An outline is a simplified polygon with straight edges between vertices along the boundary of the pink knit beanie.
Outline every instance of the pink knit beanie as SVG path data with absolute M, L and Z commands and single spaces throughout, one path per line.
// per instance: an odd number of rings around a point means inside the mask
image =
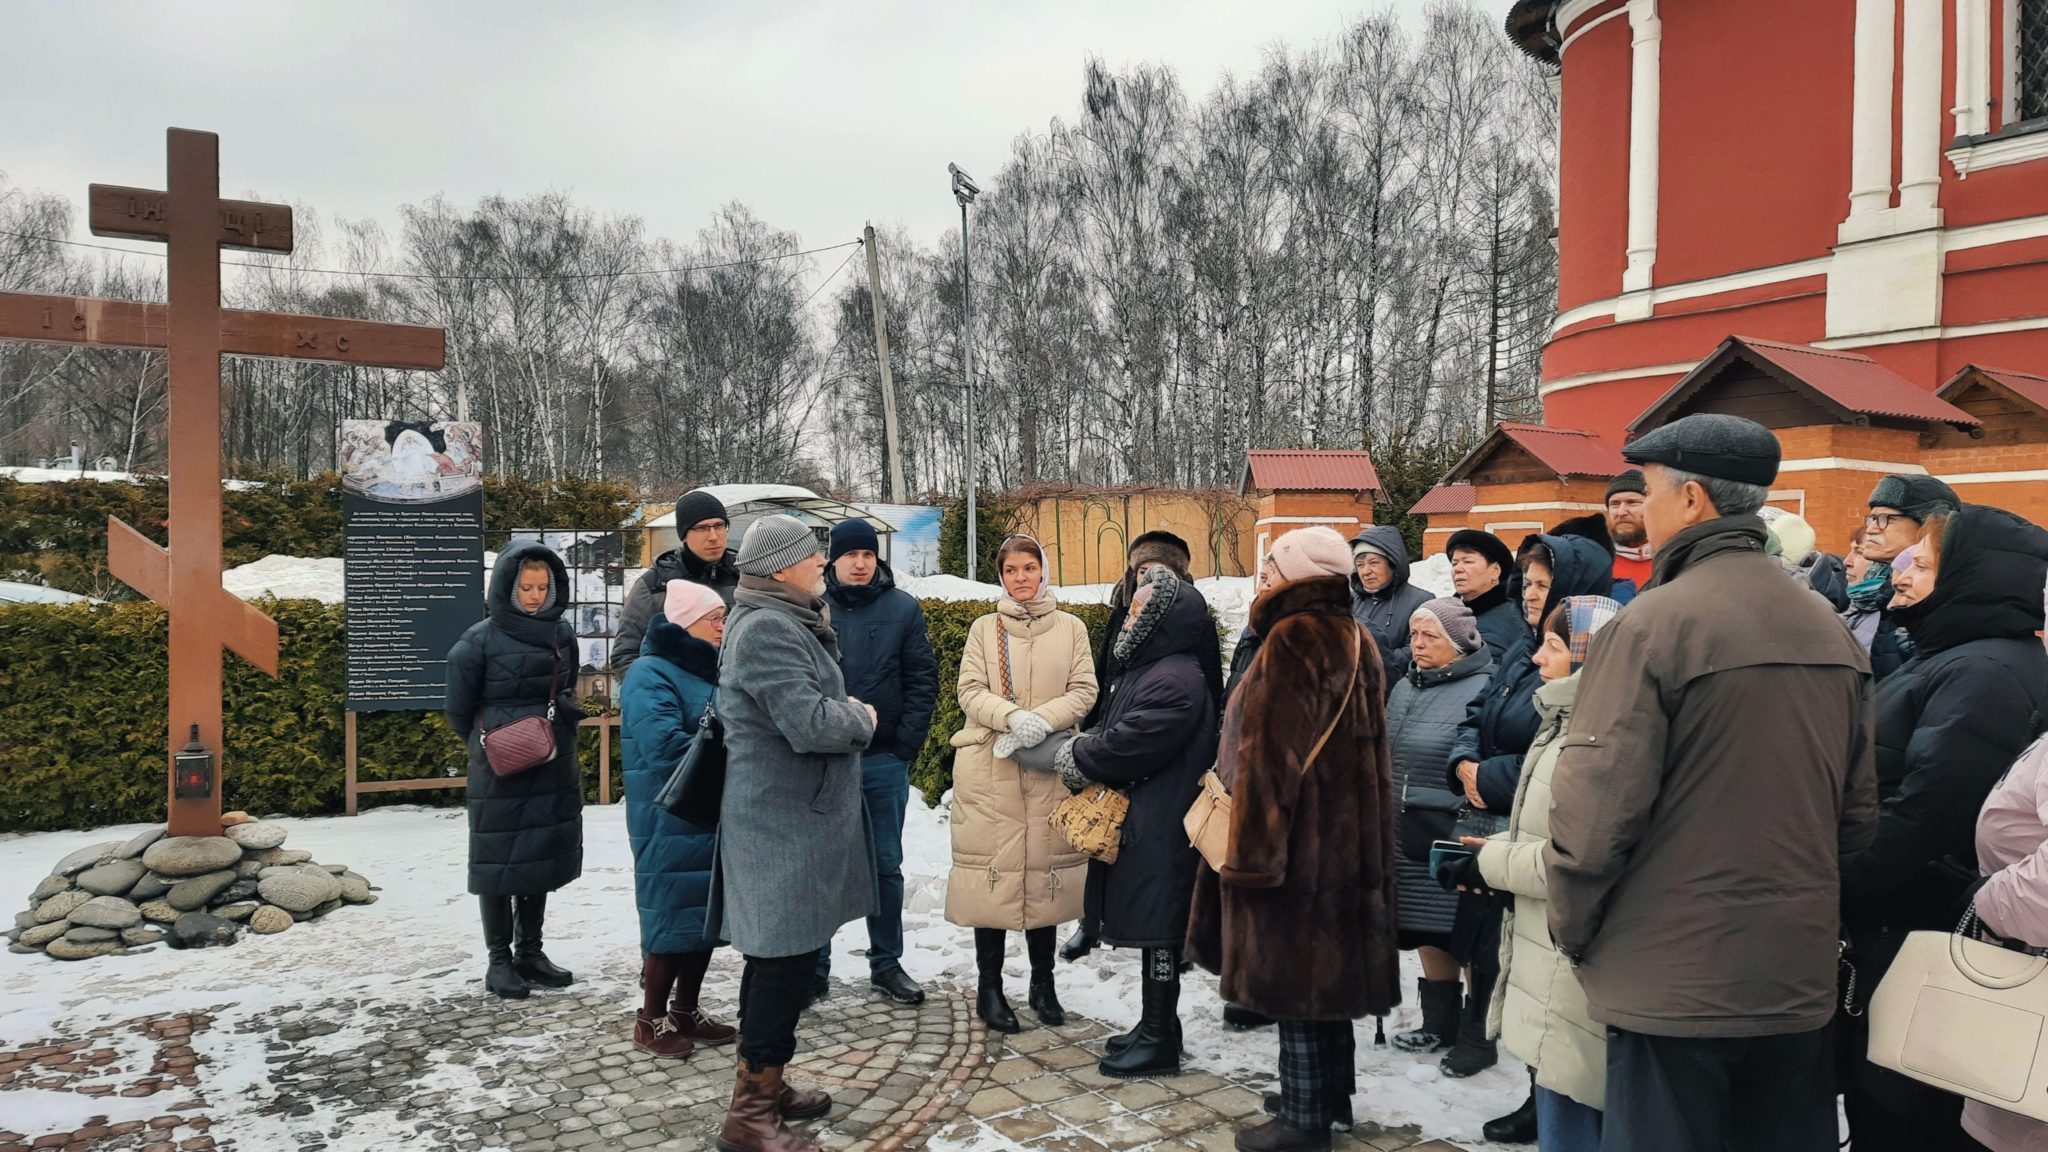
M 686 629 L 715 612 L 723 612 L 726 606 L 716 592 L 710 588 L 687 580 L 675 579 L 667 582 L 663 613 L 669 623 Z
M 1349 576 L 1353 570 L 1353 559 L 1350 547 L 1344 538 L 1333 529 L 1323 526 L 1292 529 L 1274 543 L 1270 556 L 1282 579 L 1289 582 L 1316 577 Z

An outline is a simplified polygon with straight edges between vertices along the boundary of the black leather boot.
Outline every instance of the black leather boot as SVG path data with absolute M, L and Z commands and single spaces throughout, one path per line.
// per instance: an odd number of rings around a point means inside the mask
M 1098 946 L 1099 940 L 1096 930 L 1090 922 L 1084 919 L 1069 937 L 1060 950 L 1061 958 L 1070 962 L 1078 961 L 1087 955 Z
M 1416 1029 L 1396 1034 L 1392 1043 L 1398 1050 L 1409 1052 L 1445 1051 L 1456 1045 L 1460 1035 L 1460 1017 L 1463 1007 L 1462 986 L 1459 980 L 1433 981 L 1418 978 L 1418 999 L 1422 1009 L 1422 1024 Z
M 1180 1029 L 1177 1012 L 1180 983 L 1176 949 L 1148 948 L 1143 951 L 1142 1011 L 1140 1023 L 1128 1044 L 1105 1056 L 1097 1068 L 1104 1075 L 1118 1080 L 1180 1074 Z
M 1500 1144 L 1531 1144 L 1537 1142 L 1538 1128 L 1533 1091 L 1534 1068 L 1531 1072 L 1532 1087 L 1530 1094 L 1520 1106 L 1511 1113 L 1485 1122 L 1481 1133 L 1488 1142 Z
M 546 896 L 542 894 L 515 897 L 517 942 L 514 951 L 513 963 L 519 974 L 529 983 L 555 988 L 566 987 L 573 983 L 573 974 L 553 964 L 542 951 Z
M 1446 1077 L 1457 1079 L 1469 1077 L 1494 1065 L 1498 1060 L 1496 1042 L 1486 1037 L 1486 1026 L 1492 993 L 1499 973 L 1481 974 L 1475 971 L 1471 986 L 1465 999 L 1463 1015 L 1459 1022 L 1459 1034 L 1457 1043 L 1440 1063 L 1440 1069 Z
M 1042 1026 L 1058 1027 L 1068 1022 L 1065 1012 L 1057 997 L 1051 972 L 1035 973 L 1030 977 L 1028 1005 Z
M 509 897 L 480 896 L 479 901 L 481 918 L 489 960 L 485 985 L 490 993 L 501 998 L 524 999 L 531 993 L 528 984 L 514 966 L 512 945 L 513 935 L 513 899 Z
M 974 932 L 977 962 L 978 984 L 976 1002 L 977 1014 L 991 1030 L 1012 1035 L 1022 1030 L 1022 1026 L 1007 1000 L 1002 987 L 1002 967 L 1006 945 L 1006 931 L 999 929 L 977 928 Z

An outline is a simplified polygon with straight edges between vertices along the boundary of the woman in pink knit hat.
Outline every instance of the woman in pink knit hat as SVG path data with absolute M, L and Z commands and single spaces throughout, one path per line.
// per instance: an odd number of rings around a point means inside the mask
M 716 835 L 680 819 L 653 803 L 716 698 L 726 605 L 714 589 L 683 580 L 668 581 L 661 611 L 650 617 L 639 657 L 631 662 L 621 689 L 624 772 L 629 840 L 634 859 L 636 899 L 641 929 L 643 1006 L 637 1015 L 632 1039 L 639 1050 L 664 1059 L 686 1057 L 697 1044 L 721 1045 L 732 1041 L 736 1030 L 705 1015 L 698 996 L 712 953 L 721 941 L 706 937 L 705 921 Z

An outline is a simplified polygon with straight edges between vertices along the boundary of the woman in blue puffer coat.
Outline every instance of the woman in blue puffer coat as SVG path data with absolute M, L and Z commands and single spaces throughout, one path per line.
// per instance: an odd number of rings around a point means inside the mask
M 715 833 L 687 823 L 653 803 L 715 700 L 726 609 L 713 589 L 679 579 L 667 583 L 663 611 L 650 619 L 639 657 L 632 662 L 621 689 L 623 752 L 628 831 L 635 864 L 636 901 L 641 925 L 643 1006 L 636 1015 L 634 1042 L 639 1049 L 660 1057 L 686 1057 L 696 1045 L 732 1042 L 736 1029 L 707 1018 L 698 1001 L 712 951 L 722 942 L 705 936 L 705 921 L 715 850 Z

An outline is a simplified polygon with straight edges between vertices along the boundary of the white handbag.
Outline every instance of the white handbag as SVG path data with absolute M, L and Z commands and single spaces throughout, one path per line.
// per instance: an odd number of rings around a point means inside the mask
M 1972 938 L 1976 915 L 1973 907 L 1952 934 L 1918 930 L 1909 934 L 1869 1004 L 1869 1061 L 1913 1079 L 2039 1121 L 2048 1122 L 2048 980 L 2039 979 L 2048 969 L 2048 957 L 2008 949 Z

